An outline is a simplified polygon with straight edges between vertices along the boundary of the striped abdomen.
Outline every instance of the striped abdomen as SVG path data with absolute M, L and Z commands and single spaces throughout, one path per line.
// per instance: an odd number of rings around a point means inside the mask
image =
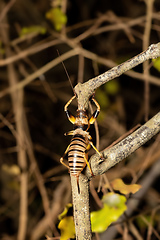
M 78 134 L 74 135 L 71 141 L 71 143 L 68 152 L 68 159 L 70 170 L 71 175 L 78 177 L 81 172 L 84 168 L 86 164 L 85 158 L 86 156 L 85 150 L 86 150 L 88 143 L 86 143 L 85 139 L 82 134 Z

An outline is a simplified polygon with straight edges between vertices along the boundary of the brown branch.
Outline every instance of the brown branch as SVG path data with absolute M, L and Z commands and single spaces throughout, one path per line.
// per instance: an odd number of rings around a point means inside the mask
M 97 29 L 94 33 L 94 35 L 98 35 L 103 33 L 106 32 L 118 30 L 128 29 L 127 28 L 136 26 L 137 25 L 143 26 L 146 18 L 146 14 L 145 16 L 140 16 L 142 17 L 132 19 L 130 20 L 127 18 L 122 22 L 117 23 L 105 26 L 103 26 Z M 159 12 L 155 12 L 157 13 L 153 13 L 153 18 L 155 19 L 159 19 Z
M 151 168 L 146 176 L 145 175 L 139 183 L 142 187 L 135 195 L 134 193 L 134 197 L 130 199 L 129 200 L 127 204 L 127 210 L 123 216 L 116 222 L 118 222 L 120 223 L 126 219 L 126 215 L 127 217 L 131 217 L 131 216 L 134 211 L 138 206 L 140 202 L 140 200 L 144 197 L 148 190 L 153 184 L 156 179 L 160 176 L 160 160 L 157 160 Z M 111 226 L 111 227 L 107 229 L 108 230 L 101 235 L 102 239 L 106 239 L 106 235 L 107 236 L 107 240 L 110 240 L 115 239 L 117 233 L 117 229 L 115 226 Z M 153 233 L 156 235 L 156 232 Z M 141 214 L 140 214 L 141 216 L 143 215 Z M 158 236 L 157 239 L 159 239 Z
M 88 107 L 88 100 L 97 88 L 104 84 L 105 83 L 119 76 L 125 72 L 138 65 L 149 59 L 151 59 L 156 58 L 160 56 L 160 43 L 156 43 L 158 44 L 153 44 L 145 51 L 136 56 L 129 60 L 121 64 L 102 74 L 90 80 L 83 84 L 80 84 L 80 83 L 75 86 L 75 91 L 78 97 L 78 108 L 81 109 L 87 109 Z
M 145 50 L 149 45 L 150 34 L 151 30 L 152 22 L 152 18 L 153 8 L 154 0 L 148 0 L 146 1 L 145 1 L 147 8 L 146 21 L 144 34 L 143 39 L 143 50 Z M 148 119 L 149 113 L 149 105 L 150 93 L 149 76 L 149 62 L 147 61 L 146 60 L 143 64 L 143 69 L 145 77 L 144 101 L 145 115 L 145 121 L 149 120 Z
M 0 65 L 1 67 L 7 65 L 11 63 L 13 63 L 19 60 L 31 55 L 44 50 L 55 45 L 60 43 L 60 40 L 58 39 L 54 40 L 53 40 L 49 42 L 40 44 L 41 45 L 36 44 L 29 48 L 22 51 L 17 54 L 11 56 L 5 59 L 0 59 Z M 15 42 L 11 45 L 15 46 Z
M 109 149 L 103 150 L 104 160 L 100 159 L 98 154 L 93 155 L 90 160 L 91 168 L 95 176 L 100 175 L 104 173 L 109 169 L 118 163 L 131 154 L 144 144 L 160 131 L 160 112 L 155 116 L 133 133 L 124 139 L 120 142 Z M 87 167 L 83 174 L 81 174 L 79 179 L 80 187 L 81 192 L 78 195 L 77 188 L 77 183 L 75 177 L 71 177 L 72 189 L 73 198 L 74 212 L 75 223 L 76 229 L 77 239 L 91 239 L 91 235 L 90 228 L 91 227 L 86 224 L 90 223 L 89 214 L 89 205 L 88 201 L 89 197 L 89 180 L 93 177 Z M 87 233 L 87 235 L 84 234 Z
M 6 14 L 7 16 L 7 12 L 9 12 L 9 11 L 16 1 L 17 0 L 11 0 L 8 4 L 4 6 L 3 10 L 0 15 L 0 21 L 1 23 L 4 17 L 5 19 Z
M 89 208 L 89 183 L 88 179 L 85 175 L 81 174 L 79 177 L 79 180 L 80 194 L 78 193 L 77 184 L 77 179 L 73 176 L 71 176 L 72 194 L 73 204 L 74 214 L 74 218 L 76 234 L 76 239 L 83 240 L 87 240 L 91 239 L 92 236 L 91 231 L 91 226 Z
M 30 240 L 37 240 L 47 232 L 48 226 L 51 222 L 54 224 L 55 224 L 57 220 L 57 216 L 62 210 L 62 206 L 66 205 L 70 199 L 70 191 L 68 190 L 69 186 L 69 179 L 68 177 L 64 177 L 61 182 L 57 187 L 54 192 L 53 197 L 53 199 L 50 210 L 38 223 L 33 229 L 31 235 Z M 67 193 L 69 194 L 66 194 Z
M 91 162 L 91 167 L 94 175 L 100 175 L 102 174 L 115 165 L 131 154 L 139 148 L 139 147 L 143 145 L 148 141 L 155 135 L 160 131 L 160 112 L 159 112 L 152 118 L 142 126 L 130 135 L 117 144 L 110 148 L 103 151 L 103 154 L 105 159 L 106 160 L 102 161 L 97 154 L 93 155 L 90 160 Z M 91 178 L 91 175 L 88 169 L 86 173 L 87 177 Z
M 91 89 L 92 81 L 93 80 L 93 85 L 95 85 L 95 80 L 100 83 L 99 87 L 101 85 L 108 81 L 112 80 L 112 79 L 117 77 L 124 73 L 130 69 L 145 61 L 152 58 L 157 58 L 160 54 L 160 43 L 157 44 L 154 44 L 150 46 L 147 50 L 135 57 L 126 62 L 115 67 L 101 75 L 95 78 L 90 80 L 91 81 L 86 82 L 82 90 L 82 85 L 80 84 L 76 86 L 77 91 L 85 91 L 85 88 L 89 88 L 91 91 L 89 94 L 86 92 L 88 96 L 86 97 L 85 98 L 85 103 L 87 103 L 89 96 L 93 94 L 94 91 L 98 86 L 94 86 L 92 90 Z M 23 80 L 15 85 L 15 86 L 5 89 L 0 92 L 0 98 L 4 97 L 6 94 L 11 93 L 19 89 L 23 88 L 30 83 L 35 79 L 63 61 L 67 59 L 76 55 L 82 54 L 84 56 L 103 63 L 103 65 L 106 61 L 108 66 L 110 66 L 114 63 L 113 62 L 100 57 L 97 57 L 97 55 L 86 50 L 80 47 L 74 45 L 72 41 L 63 37 L 63 41 L 66 41 L 67 44 L 73 47 L 76 47 L 71 50 L 50 62 L 45 65 L 41 68 L 36 71 L 32 74 L 31 74 Z M 134 75 L 131 71 L 127 73 L 126 74 L 133 77 L 139 78 L 144 80 L 144 77 L 139 73 L 134 73 Z M 152 76 L 150 76 L 150 82 L 159 85 L 159 81 L 155 78 Z M 103 78 L 101 80 L 101 82 L 99 78 Z M 107 80 L 104 79 L 107 78 Z
M 24 240 L 26 236 L 27 229 L 28 211 L 28 181 L 27 162 L 27 158 L 25 146 L 25 138 L 24 127 L 23 118 L 24 114 L 23 101 L 23 89 L 20 90 L 11 94 L 13 109 L 15 117 L 15 122 L 18 138 L 16 138 L 17 142 L 18 149 L 17 158 L 18 164 L 21 170 L 20 179 L 20 196 L 19 217 L 19 223 L 17 237 L 18 240 Z M 7 67 L 9 83 L 11 87 L 15 86 L 17 84 L 18 80 L 13 64 L 9 64 Z M 9 36 L 7 28 L 5 31 L 2 27 L 1 35 L 2 33 L 2 38 L 5 45 L 5 49 L 6 53 L 7 56 L 11 56 L 12 52 L 9 46 Z M 2 8 L 6 6 L 2 3 L 0 5 Z M 4 20 L 7 22 L 7 19 Z
M 5 89 L 4 90 L 0 92 L 0 98 L 4 96 L 9 93 L 11 93 L 19 89 L 23 88 L 35 79 L 58 64 L 65 60 L 78 54 L 79 52 L 79 50 L 78 49 L 74 49 L 72 50 L 71 50 L 57 58 L 50 62 L 45 65 L 32 74 L 31 74 L 22 81 L 16 84 L 16 85 L 9 88 Z
M 85 49 L 82 49 L 81 52 L 82 55 L 83 53 L 83 56 L 94 61 L 102 64 L 110 68 L 112 68 L 116 66 L 118 65 L 113 61 L 111 59 L 107 59 L 102 57 L 100 57 L 94 53 L 89 51 Z M 133 78 L 137 78 L 136 79 L 144 81 L 145 79 L 145 75 L 141 73 L 136 72 L 132 70 L 130 70 L 124 73 L 124 74 Z M 148 81 L 149 79 L 149 83 L 156 84 L 154 85 L 160 86 L 160 82 L 158 78 L 150 75 Z
M 103 161 L 98 154 L 93 155 L 90 160 L 91 164 L 91 168 L 94 175 L 100 175 L 107 171 L 107 170 L 121 161 L 135 151 L 157 133 L 160 131 L 160 113 L 159 113 L 136 131 L 114 146 L 112 148 L 104 150 L 103 154 L 104 158 Z M 95 78 L 94 78 L 83 84 L 79 83 L 76 85 L 75 89 L 78 99 L 78 109 L 84 109 L 88 108 L 88 100 L 90 96 L 94 93 L 95 89 L 112 79 L 119 76 L 126 71 L 149 59 L 153 58 L 157 58 L 160 54 L 160 43 L 151 45 L 148 49 L 137 56 L 131 59 Z M 79 180 L 80 188 L 80 194 L 78 194 L 77 183 L 75 177 L 71 177 L 74 211 L 74 215 L 76 231 L 76 239 L 91 239 L 91 230 L 89 212 L 89 181 L 92 177 L 90 172 L 87 167 L 83 175 L 82 173 Z

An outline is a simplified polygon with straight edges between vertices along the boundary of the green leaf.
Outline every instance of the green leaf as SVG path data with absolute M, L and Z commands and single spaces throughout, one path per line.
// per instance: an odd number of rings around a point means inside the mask
M 58 219 L 61 220 L 65 217 L 67 216 L 68 211 L 72 206 L 71 202 L 70 204 L 69 202 L 65 207 L 63 212 L 59 215 L 58 214 Z
M 124 183 L 122 180 L 123 179 L 118 178 L 114 180 L 110 183 L 113 189 L 116 190 L 117 190 L 123 194 L 125 194 L 125 195 L 130 193 L 134 193 L 133 194 L 137 192 L 141 187 L 141 185 L 135 184 L 129 184 L 129 185 Z M 109 186 L 105 185 L 106 188 Z
M 111 81 L 110 81 L 104 85 L 105 90 L 108 94 L 112 95 L 116 95 L 119 91 L 120 87 L 118 81 L 117 80 L 113 80 Z
M 20 175 L 20 169 L 18 165 L 14 164 L 10 166 L 6 164 L 3 164 L 1 168 L 3 169 L 1 170 L 10 175 L 16 176 Z
M 6 187 L 7 185 L 7 188 L 15 191 L 18 192 L 20 191 L 20 185 L 18 181 L 14 180 L 7 182 Z
M 102 202 L 106 204 L 110 207 L 121 208 L 121 207 L 123 208 L 125 204 L 127 199 L 126 198 L 125 196 L 111 192 L 109 193 L 104 195 L 102 199 Z
M 60 31 L 62 29 L 63 25 L 65 25 L 67 21 L 67 16 L 62 12 L 60 8 L 52 8 L 46 13 L 46 17 L 49 21 L 50 20 L 54 27 L 56 31 Z
M 148 228 L 148 226 L 146 222 L 148 222 L 148 224 L 152 224 L 152 227 L 155 227 L 156 223 L 157 220 L 159 222 L 160 217 L 158 214 L 157 218 L 158 217 L 156 220 L 156 215 L 155 215 L 153 220 L 151 216 L 152 215 L 143 215 L 143 219 L 141 216 L 139 216 L 135 219 L 138 226 L 139 227 L 141 228 L 139 229 L 144 229 Z
M 60 222 L 58 226 L 58 227 L 61 231 L 61 235 L 60 240 L 66 240 L 70 238 L 75 238 L 75 228 L 73 218 L 72 216 L 67 216 L 69 217 L 64 217 Z
M 160 73 L 160 57 L 156 58 L 158 59 L 152 59 L 153 64 L 154 68 L 156 68 Z
M 33 26 L 27 27 L 22 28 L 20 34 L 21 37 L 28 34 L 34 33 L 41 34 L 45 34 L 47 30 L 45 29 L 47 28 L 38 25 L 37 26 Z
M 72 206 L 72 204 L 70 203 L 66 205 L 63 212 L 58 216 L 59 220 L 62 220 L 59 223 L 58 227 L 61 231 L 61 236 L 60 240 L 66 240 L 70 238 L 74 238 L 75 236 L 75 228 L 73 218 L 73 216 L 67 216 L 69 210 Z
M 124 212 L 127 208 L 125 204 L 126 200 L 126 198 L 125 197 L 118 194 L 110 193 L 109 193 L 105 195 L 102 200 L 104 204 L 104 207 L 98 211 L 92 212 L 91 213 L 91 221 L 92 231 L 95 232 L 100 232 L 98 233 L 105 231 L 110 224 L 118 219 Z
M 96 98 L 102 109 L 103 108 L 107 108 L 109 106 L 110 102 L 108 97 L 105 91 L 101 90 L 102 89 L 97 89 L 96 94 Z

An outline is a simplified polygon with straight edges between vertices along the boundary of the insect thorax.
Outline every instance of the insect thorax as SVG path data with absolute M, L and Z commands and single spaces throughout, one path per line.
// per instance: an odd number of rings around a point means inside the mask
M 86 131 L 80 128 L 77 128 L 74 130 L 73 137 L 76 135 L 79 135 L 83 137 L 85 139 L 86 143 L 90 140 L 92 139 L 89 133 L 89 132 Z

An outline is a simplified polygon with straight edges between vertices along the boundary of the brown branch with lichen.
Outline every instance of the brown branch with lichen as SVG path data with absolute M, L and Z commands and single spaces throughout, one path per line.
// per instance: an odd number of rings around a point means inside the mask
M 114 146 L 109 149 L 103 151 L 104 160 L 101 160 L 97 153 L 91 157 L 90 161 L 92 170 L 94 175 L 100 175 L 102 174 L 135 151 L 160 131 L 160 113 L 159 113 L 137 130 Z M 145 51 L 136 56 L 131 59 L 92 79 L 88 81 L 83 84 L 76 84 L 75 90 L 78 100 L 78 109 L 87 109 L 88 105 L 89 99 L 94 92 L 99 87 L 103 84 L 119 76 L 130 69 L 149 59 L 156 58 L 160 56 L 160 43 L 156 43 L 158 44 L 153 44 Z M 73 196 L 74 216 L 76 232 L 76 239 L 91 239 L 91 229 L 89 209 L 89 181 L 92 177 L 90 172 L 87 167 L 84 172 L 80 175 L 79 180 L 80 190 L 81 188 L 80 194 L 78 194 L 76 178 L 71 175 L 72 191 Z
M 160 56 L 160 43 L 156 43 L 158 44 L 153 44 L 149 46 L 149 48 L 145 51 L 136 56 L 131 59 L 127 61 L 96 77 L 82 84 L 80 83 L 75 86 L 75 91 L 77 95 L 78 99 L 78 105 L 79 109 L 84 109 L 88 108 L 88 100 L 98 87 L 99 87 L 109 81 L 121 75 L 125 72 L 142 63 L 147 60 L 152 59 L 154 59 Z

